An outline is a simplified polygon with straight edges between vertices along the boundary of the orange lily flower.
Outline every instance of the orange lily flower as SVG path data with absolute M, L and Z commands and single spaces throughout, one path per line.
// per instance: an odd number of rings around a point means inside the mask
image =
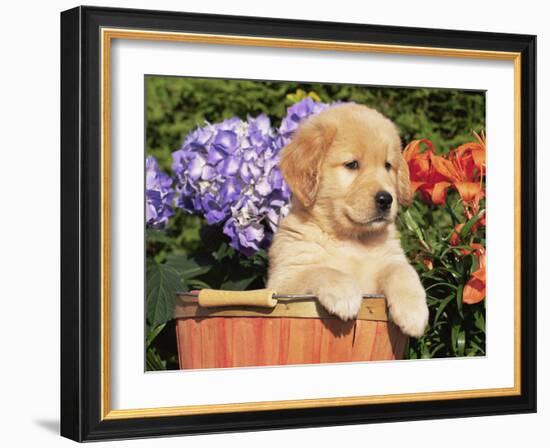
M 479 135 L 474 133 L 477 141 L 461 145 L 450 152 L 447 159 L 440 157 L 434 160 L 435 169 L 446 178 L 451 181 L 459 193 L 463 201 L 467 203 L 478 204 L 480 199 L 484 196 L 484 191 L 482 187 L 482 179 L 486 171 L 486 147 L 484 134 Z
M 460 236 L 459 234 L 462 229 L 464 225 L 464 223 L 460 223 L 455 226 L 455 227 L 453 232 L 450 238 L 449 243 L 453 246 L 458 246 L 461 242 Z
M 413 141 L 406 146 L 403 155 L 409 166 L 412 193 L 419 191 L 426 202 L 438 205 L 444 204 L 446 200 L 447 190 L 451 185 L 447 178 L 439 172 L 436 168 L 437 163 L 440 156 L 435 155 L 433 145 L 428 139 L 421 139 Z M 426 145 L 427 149 L 421 152 L 422 144 Z
M 466 223 L 458 223 L 455 227 L 448 242 L 453 246 L 457 246 L 461 244 L 460 232 Z M 472 225 L 471 230 L 472 233 L 476 232 L 477 229 L 486 225 L 486 221 L 485 210 L 483 212 L 477 221 Z M 463 249 L 462 253 L 466 255 L 472 251 L 470 250 Z M 469 220 L 472 216 L 468 216 Z M 478 212 L 476 210 L 474 214 Z M 472 246 L 476 246 L 475 244 Z
M 484 134 L 479 135 L 474 132 L 477 141 L 464 144 L 450 151 L 446 157 L 436 155 L 432 143 L 426 139 L 414 140 L 406 146 L 403 155 L 409 167 L 412 192 L 419 191 L 425 201 L 432 204 L 441 205 L 445 203 L 448 188 L 452 186 L 458 191 L 463 203 L 465 216 L 468 220 L 479 213 L 479 204 L 485 193 L 483 186 L 483 179 L 486 173 L 486 146 Z M 485 248 L 480 244 L 475 243 L 461 250 L 464 256 L 473 253 L 477 260 L 478 268 L 472 273 L 463 290 L 463 302 L 469 304 L 478 303 L 484 299 L 486 294 L 486 261 Z M 461 244 L 460 232 L 466 223 L 461 223 L 456 225 L 449 242 L 453 247 Z M 470 229 L 474 232 L 481 226 L 486 226 L 486 216 L 483 212 Z M 425 258 L 423 262 L 430 270 L 433 266 L 433 261 Z
M 476 246 L 475 251 L 478 261 L 478 269 L 472 273 L 470 278 L 464 287 L 463 292 L 463 302 L 469 304 L 474 304 L 483 300 L 486 295 L 486 261 L 485 250 L 482 245 L 477 244 L 472 246 L 472 247 Z

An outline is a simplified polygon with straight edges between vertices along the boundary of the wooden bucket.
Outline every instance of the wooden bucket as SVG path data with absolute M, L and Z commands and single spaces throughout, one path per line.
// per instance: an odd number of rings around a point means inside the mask
M 385 298 L 364 298 L 357 320 L 345 322 L 327 313 L 315 299 L 280 301 L 272 308 L 245 306 L 224 306 L 212 308 L 201 307 L 196 298 L 178 294 L 175 316 L 177 320 L 176 326 L 179 362 L 180 369 L 195 369 L 327 363 L 402 359 L 407 339 L 395 324 L 389 323 Z

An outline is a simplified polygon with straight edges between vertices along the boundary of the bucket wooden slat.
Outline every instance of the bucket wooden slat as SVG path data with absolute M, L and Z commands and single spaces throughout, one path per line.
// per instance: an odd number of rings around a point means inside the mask
M 324 313 L 315 306 L 301 307 L 324 316 L 286 317 L 295 314 L 291 303 L 284 304 L 285 311 L 278 317 L 274 317 L 264 309 L 255 314 L 253 307 L 245 307 L 241 316 L 237 308 L 219 310 L 211 309 L 207 311 L 187 302 L 176 309 L 179 364 L 181 369 L 196 369 L 326 363 L 400 359 L 403 355 L 407 339 L 393 323 L 387 321 L 384 299 L 365 299 L 364 309 L 369 311 L 359 320 L 344 322 Z M 382 313 L 380 300 L 384 300 Z M 190 310 L 194 307 L 195 316 Z

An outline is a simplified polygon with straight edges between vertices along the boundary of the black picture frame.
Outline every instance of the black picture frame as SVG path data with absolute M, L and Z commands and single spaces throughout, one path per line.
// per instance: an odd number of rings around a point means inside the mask
M 61 435 L 79 441 L 305 427 L 536 412 L 536 217 L 536 36 L 525 35 L 293 20 L 90 7 L 78 7 L 61 13 L 61 391 Z M 101 419 L 101 260 L 100 245 L 102 202 L 101 196 L 100 107 L 101 90 L 100 49 L 100 31 L 103 27 L 258 37 L 383 44 L 521 53 L 521 347 L 520 362 L 521 394 L 511 396 L 295 409 L 136 418 Z

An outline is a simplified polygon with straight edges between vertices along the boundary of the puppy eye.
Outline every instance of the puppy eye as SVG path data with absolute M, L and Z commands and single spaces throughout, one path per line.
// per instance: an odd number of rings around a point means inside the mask
M 385 169 L 388 171 L 392 169 L 392 165 L 388 162 L 386 162 L 385 165 Z
M 358 161 L 354 160 L 355 161 L 348 162 L 343 165 L 348 169 L 352 170 L 356 170 L 359 168 L 359 164 Z

